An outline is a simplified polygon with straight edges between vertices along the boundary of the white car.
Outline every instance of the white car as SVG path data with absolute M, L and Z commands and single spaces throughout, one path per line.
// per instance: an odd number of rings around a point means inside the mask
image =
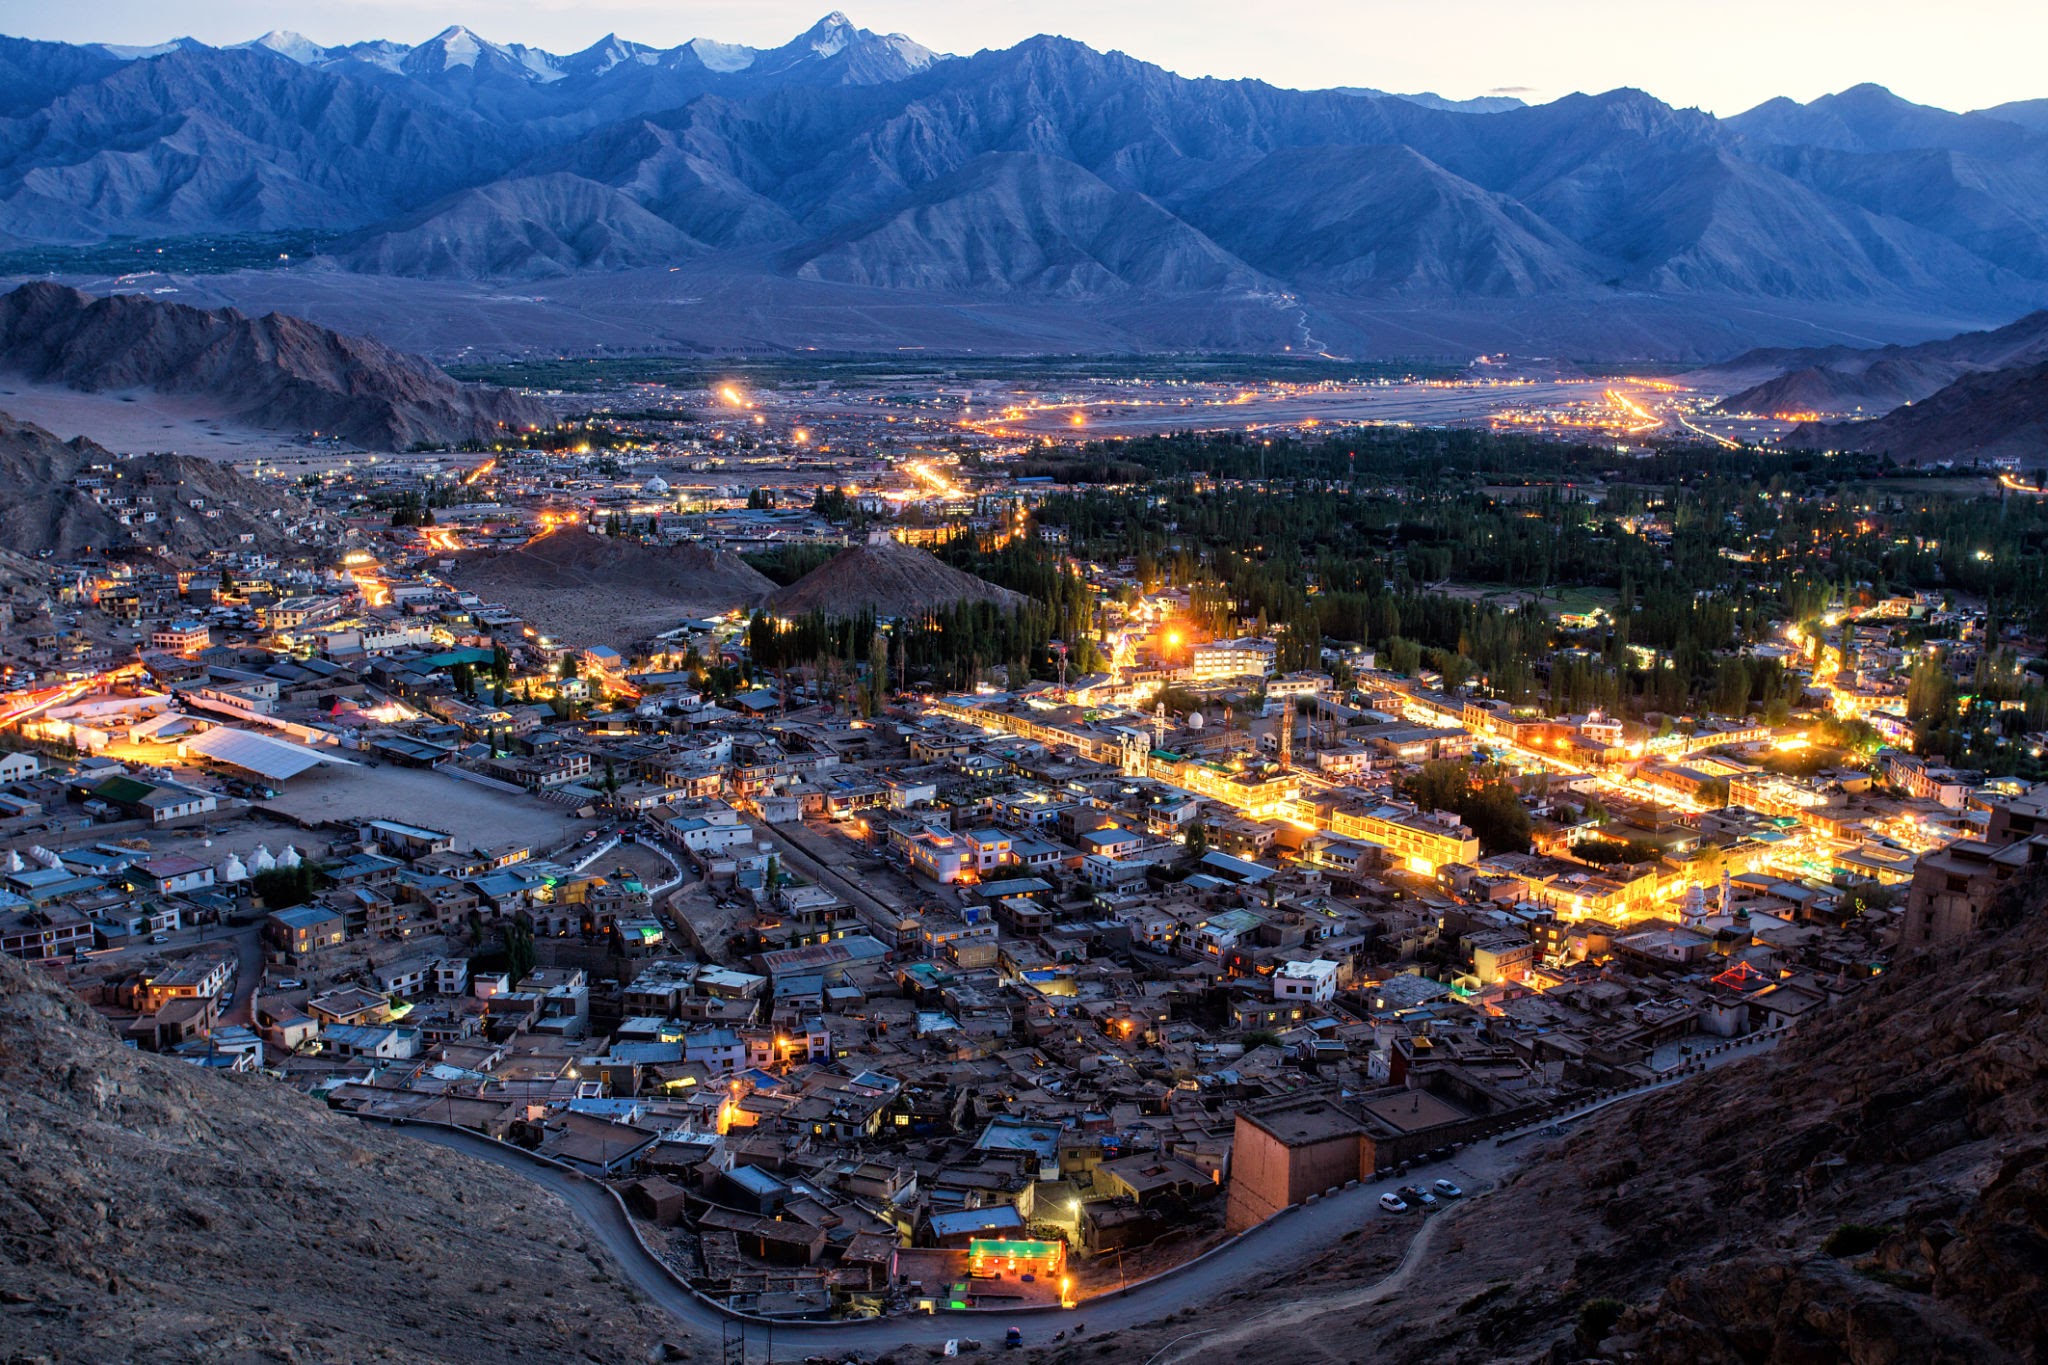
M 279 979 L 275 984 L 276 989 L 285 991 L 301 989 L 305 984 L 303 980 L 292 978 Z
M 1436 1194 L 1442 1197 L 1453 1199 L 1461 1198 L 1464 1192 L 1460 1186 L 1447 1179 L 1439 1179 L 1434 1181 L 1433 1188 Z
M 1399 1196 L 1391 1192 L 1380 1195 L 1378 1203 L 1382 1209 L 1391 1213 L 1404 1213 L 1408 1211 L 1409 1205 Z
M 170 936 L 168 932 L 159 931 L 151 935 L 151 942 L 154 944 L 164 944 L 170 942 Z

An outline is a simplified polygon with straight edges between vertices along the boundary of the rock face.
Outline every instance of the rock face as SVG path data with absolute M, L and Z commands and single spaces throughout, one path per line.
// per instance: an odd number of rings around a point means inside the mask
M 112 555 L 156 549 L 175 559 L 195 558 L 208 550 L 234 547 L 249 533 L 254 547 L 275 553 L 304 547 L 306 537 L 293 531 L 313 513 L 311 507 L 278 486 L 245 477 L 226 465 L 186 456 L 157 455 L 120 459 L 84 438 L 63 442 L 47 430 L 0 413 L 0 544 L 19 554 L 74 558 L 90 551 Z M 81 479 L 100 487 L 80 487 Z
M 2048 886 L 2038 877 L 2006 897 L 1994 932 L 1974 943 L 1909 956 L 1850 1001 L 1803 1025 L 1776 1049 L 1598 1118 L 1486 1199 L 1404 1290 L 1345 1324 L 1348 1359 L 1630 1361 L 1653 1365 L 1751 1365 L 2048 1361 Z M 1279 1345 L 1238 1359 L 1298 1360 Z
M 515 549 L 478 552 L 460 556 L 449 575 L 460 586 L 515 610 L 544 635 L 571 643 L 613 643 L 622 631 L 652 634 L 672 629 L 686 619 L 755 605 L 774 588 L 773 582 L 735 555 L 694 545 L 665 547 L 560 528 Z
M 365 338 L 341 335 L 298 318 L 275 314 L 252 319 L 233 309 L 204 310 L 129 294 L 98 298 L 59 285 L 33 282 L 0 297 L 0 367 L 86 391 L 141 389 L 196 398 L 218 405 L 222 416 L 270 431 L 337 436 L 367 449 L 403 450 L 421 442 L 438 444 L 491 439 L 512 428 L 546 424 L 550 418 L 543 406 L 508 391 L 458 384 L 430 363 Z
M 778 615 L 793 618 L 817 612 L 832 618 L 849 618 L 869 610 L 882 617 L 910 617 L 942 607 L 983 602 L 1005 609 L 1026 605 L 1028 598 L 942 563 L 927 551 L 893 541 L 849 547 L 810 573 L 769 596 L 767 606 Z
M 2048 465 L 2048 362 L 1965 375 L 1925 400 L 1901 406 L 1874 421 L 1837 424 L 1803 423 L 1785 436 L 1785 445 L 1845 449 L 1885 454 L 1902 463 L 2011 458 L 2032 469 Z
M 210 1071 L 126 1048 L 88 1006 L 13 959 L 0 957 L 0 1350 L 11 1359 L 66 1361 L 367 1361 L 646 1360 L 660 1330 L 564 1206 L 517 1175 L 341 1116 L 269 1080 Z

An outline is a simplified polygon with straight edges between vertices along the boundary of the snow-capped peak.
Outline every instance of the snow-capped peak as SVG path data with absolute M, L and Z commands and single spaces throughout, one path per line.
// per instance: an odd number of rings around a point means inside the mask
M 753 64 L 759 51 L 747 45 L 725 43 L 705 38 L 696 38 L 684 44 L 707 69 L 722 72 L 734 72 L 746 69 Z
M 831 57 L 844 50 L 860 32 L 843 12 L 835 11 L 822 18 L 805 36 L 810 49 L 822 58 Z
M 327 50 L 298 33 L 277 28 L 242 46 L 264 49 L 303 65 L 311 65 L 329 56 Z
M 482 53 L 484 43 L 472 32 L 462 25 L 452 25 L 425 46 L 438 47 L 441 51 L 444 67 L 473 66 Z
M 134 45 L 98 44 L 100 50 L 120 60 L 146 60 L 186 49 L 201 48 L 206 46 L 189 37 L 182 37 L 164 43 L 152 45 Z

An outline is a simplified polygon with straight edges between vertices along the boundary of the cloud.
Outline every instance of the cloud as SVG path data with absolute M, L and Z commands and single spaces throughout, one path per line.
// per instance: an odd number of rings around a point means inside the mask
M 1536 87 L 1520 85 L 1493 87 L 1486 92 L 1491 96 L 1520 96 L 1535 93 Z

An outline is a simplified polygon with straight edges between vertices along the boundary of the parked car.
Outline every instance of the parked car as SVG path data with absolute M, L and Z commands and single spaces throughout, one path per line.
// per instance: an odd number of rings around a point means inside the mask
M 1378 1202 L 1383 1210 L 1393 1213 L 1403 1213 L 1408 1211 L 1409 1206 L 1401 1197 L 1396 1194 L 1389 1192 L 1381 1195 Z
M 1434 1196 L 1426 1190 L 1416 1186 L 1411 1185 L 1401 1187 L 1398 1193 L 1409 1202 L 1419 1204 L 1426 1209 L 1436 1207 L 1437 1201 Z
M 150 941 L 154 944 L 164 944 L 170 942 L 170 936 L 169 932 L 159 931 L 152 934 Z
M 1447 1179 L 1437 1179 L 1433 1185 L 1434 1192 L 1441 1197 L 1453 1199 L 1461 1198 L 1464 1192 L 1460 1186 Z
M 1011 1327 L 1006 1330 L 1005 1341 L 1005 1347 L 1009 1349 L 1021 1348 L 1023 1344 L 1023 1334 L 1020 1327 Z
M 303 980 L 295 978 L 284 978 L 275 983 L 277 989 L 289 991 L 304 988 L 305 984 Z

